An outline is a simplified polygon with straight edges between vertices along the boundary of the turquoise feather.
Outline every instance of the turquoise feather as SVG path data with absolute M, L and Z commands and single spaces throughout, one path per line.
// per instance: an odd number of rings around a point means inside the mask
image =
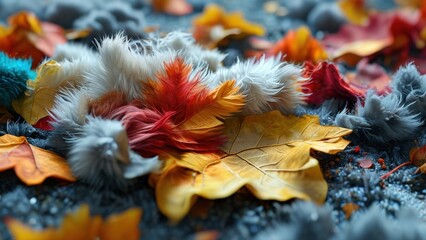
M 32 59 L 16 59 L 10 58 L 4 53 L 0 52 L 0 104 L 6 107 L 10 107 L 12 100 L 19 98 L 26 91 L 27 87 L 26 82 L 31 79 L 35 79 L 36 73 L 31 70 Z

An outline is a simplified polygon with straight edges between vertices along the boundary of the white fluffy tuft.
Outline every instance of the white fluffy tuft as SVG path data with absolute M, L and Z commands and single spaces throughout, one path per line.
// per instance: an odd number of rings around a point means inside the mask
M 216 50 L 210 50 L 202 48 L 200 45 L 197 45 L 193 37 L 188 33 L 176 31 L 168 33 L 164 38 L 159 38 L 155 36 L 151 36 L 150 40 L 144 42 L 143 44 L 152 51 L 157 52 L 161 52 L 169 50 L 179 52 L 179 56 L 185 59 L 189 63 L 195 66 L 203 66 L 207 67 L 211 71 L 216 71 L 222 66 L 222 62 L 227 55 L 223 54 Z
M 246 103 L 243 114 L 255 114 L 262 113 L 277 109 L 285 113 L 293 113 L 297 105 L 304 103 L 303 99 L 305 95 L 299 90 L 303 81 L 307 80 L 301 76 L 302 72 L 301 68 L 293 64 L 283 63 L 277 58 L 267 58 L 263 57 L 257 60 L 249 60 L 245 62 L 239 62 L 228 69 L 223 68 L 212 74 L 208 77 L 205 83 L 212 88 L 228 80 L 236 80 L 237 86 L 240 86 L 240 92 L 246 96 Z

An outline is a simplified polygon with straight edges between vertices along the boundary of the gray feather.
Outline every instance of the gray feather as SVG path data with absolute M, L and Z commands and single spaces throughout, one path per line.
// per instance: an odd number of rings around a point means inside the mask
M 367 92 L 364 105 L 363 107 L 358 101 L 356 113 L 350 114 L 345 111 L 340 112 L 336 117 L 335 122 L 338 126 L 349 128 L 354 130 L 354 133 L 371 143 L 382 144 L 393 142 L 403 141 L 414 137 L 422 123 L 417 114 L 414 114 L 410 111 L 409 106 L 403 105 L 399 96 L 395 94 L 390 94 L 384 97 L 376 95 L 372 90 Z

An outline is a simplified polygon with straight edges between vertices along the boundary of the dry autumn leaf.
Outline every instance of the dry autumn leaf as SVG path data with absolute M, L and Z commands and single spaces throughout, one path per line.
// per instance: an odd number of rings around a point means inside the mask
M 0 137 L 0 171 L 2 171 L 14 168 L 16 174 L 22 181 L 28 185 L 34 185 L 42 183 L 47 177 L 53 177 L 69 181 L 73 181 L 77 180 L 73 176 L 69 167 L 65 159 L 54 153 L 31 145 L 28 143 L 25 137 L 19 137 L 7 134 Z
M 9 27 L 0 26 L 0 50 L 5 52 L 10 56 L 24 58 L 32 58 L 33 62 L 32 66 L 34 68 L 47 56 L 52 56 L 56 45 L 63 44 L 67 41 L 64 30 L 60 26 L 46 22 L 42 22 L 33 14 L 29 12 L 19 12 L 8 19 Z
M 72 213 L 65 215 L 61 225 L 57 228 L 49 228 L 41 230 L 37 230 L 25 225 L 17 220 L 9 218 L 5 221 L 11 233 L 15 240 L 25 240 L 29 239 L 38 240 L 72 240 L 76 239 L 83 240 L 93 240 L 98 239 L 103 240 L 124 239 L 135 240 L 139 239 L 140 233 L 138 227 L 142 213 L 141 209 L 135 208 L 129 209 L 122 213 L 109 216 L 105 221 L 99 216 L 95 216 L 91 217 L 88 205 L 82 205 L 78 210 Z
M 421 173 L 426 174 L 426 145 L 425 145 L 421 147 L 417 147 L 410 150 L 410 162 L 414 165 L 418 167 L 419 168 L 415 171 Z
M 37 70 L 37 76 L 35 80 L 26 81 L 28 89 L 23 96 L 18 99 L 13 101 L 12 105 L 15 111 L 19 114 L 31 125 L 35 125 L 42 119 L 48 116 L 48 111 L 53 107 L 56 94 L 61 90 L 61 87 L 70 86 L 74 84 L 75 79 L 69 78 L 64 80 L 60 82 L 56 82 L 56 75 L 61 74 L 61 65 L 53 60 L 50 60 L 42 65 L 41 64 Z
M 350 219 L 354 212 L 358 211 L 360 207 L 356 204 L 351 202 L 352 203 L 347 203 L 343 205 L 342 209 L 344 212 L 345 213 L 345 217 L 346 219 Z
M 390 84 L 391 78 L 383 67 L 378 64 L 374 63 L 369 63 L 367 57 L 358 62 L 356 67 L 356 71 L 346 73 L 345 78 L 350 86 L 354 89 L 361 93 L 364 97 L 369 89 L 374 89 L 375 92 L 380 95 L 385 95 L 391 92 Z
M 422 50 L 426 46 L 424 37 L 422 33 L 426 26 L 426 14 L 418 10 L 409 12 L 397 11 L 382 13 L 375 13 L 370 15 L 367 24 L 363 26 L 348 24 L 343 26 L 338 33 L 326 35 L 322 42 L 333 60 L 341 60 L 352 66 L 356 65 L 363 57 L 376 57 L 380 56 L 383 60 L 384 64 L 395 69 L 401 65 L 409 62 L 410 58 L 416 58 L 412 55 L 414 48 L 419 52 L 423 52 Z
M 321 45 L 311 34 L 310 30 L 306 27 L 301 27 L 294 31 L 290 31 L 279 41 L 269 50 L 267 51 L 267 55 L 272 56 L 276 56 L 281 54 L 283 62 L 284 61 L 299 63 L 304 63 L 305 61 L 309 61 L 314 63 L 318 63 L 319 61 L 326 60 L 328 57 L 326 52 Z
M 273 111 L 266 114 L 236 117 L 225 121 L 225 132 L 229 140 L 218 153 L 186 153 L 179 157 L 168 156 L 166 167 L 158 178 L 153 180 L 155 185 L 157 202 L 160 210 L 173 221 L 178 221 L 186 215 L 198 196 L 210 199 L 227 198 L 245 185 L 257 198 L 283 201 L 295 198 L 306 199 L 321 203 L 326 199 L 327 185 L 322 174 L 317 160 L 310 155 L 311 149 L 331 154 L 334 154 L 344 149 L 350 142 L 342 138 L 352 132 L 348 129 L 320 125 L 318 117 L 314 116 L 307 116 L 297 117 L 292 115 L 284 116 L 278 111 Z
M 225 41 L 227 37 L 239 39 L 251 36 L 263 36 L 265 33 L 265 29 L 260 25 L 246 21 L 242 13 L 238 12 L 227 13 L 220 7 L 218 5 L 210 4 L 204 10 L 203 14 L 195 18 L 193 22 L 194 29 L 193 36 L 198 43 L 208 48 L 214 48 L 219 45 L 226 44 Z
M 193 10 L 192 5 L 191 5 L 185 0 L 152 0 L 152 5 L 155 11 L 160 12 L 164 12 L 171 15 L 181 16 L 184 15 L 191 13 Z
M 418 167 L 418 168 L 415 173 L 419 173 L 426 174 L 426 145 L 424 145 L 420 147 L 416 147 L 411 149 L 409 154 L 410 158 L 409 161 L 403 163 L 399 165 L 392 170 L 381 177 L 382 179 L 386 179 L 387 178 L 395 172 L 399 170 L 401 168 L 408 165 L 413 165 Z
M 338 0 L 338 5 L 343 13 L 350 22 L 359 25 L 365 24 L 368 20 L 368 16 L 369 12 L 365 4 L 365 0 L 340 0 L 339 2 Z
M 389 29 L 394 15 L 388 14 L 374 14 L 369 17 L 367 24 L 365 26 L 361 26 L 348 24 L 343 26 L 338 33 L 326 35 L 322 42 L 330 56 L 334 60 L 342 60 L 351 65 L 356 65 L 360 59 L 374 54 L 391 45 L 393 40 L 389 33 Z

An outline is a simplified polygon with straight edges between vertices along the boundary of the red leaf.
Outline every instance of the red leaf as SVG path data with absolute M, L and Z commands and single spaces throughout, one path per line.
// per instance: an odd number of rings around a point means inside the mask
M 49 116 L 47 116 L 41 119 L 34 125 L 32 125 L 36 128 L 46 130 L 53 130 L 53 128 L 50 123 L 51 122 L 54 120 Z
M 395 69 L 401 65 L 406 63 L 411 54 L 413 49 L 421 49 L 425 47 L 425 39 L 422 35 L 422 31 L 426 25 L 425 19 L 423 19 L 420 11 L 415 11 L 407 13 L 400 11 L 392 11 L 394 12 L 372 14 L 369 19 L 368 24 L 364 26 L 353 25 L 349 24 L 342 27 L 338 33 L 325 36 L 323 43 L 333 59 L 342 60 L 351 65 L 356 65 L 363 57 L 379 57 L 383 59 L 385 64 Z
M 391 90 L 389 85 L 391 81 L 391 77 L 387 74 L 384 68 L 378 64 L 372 63 L 368 63 L 368 59 L 364 58 L 357 64 L 356 71 L 347 73 L 345 76 L 346 79 L 352 88 L 356 89 L 364 95 L 369 89 L 373 89 L 380 95 L 385 95 L 392 91 Z
M 363 97 L 362 93 L 356 90 L 351 88 L 343 79 L 340 75 L 335 65 L 331 63 L 326 62 L 322 62 L 315 66 L 311 63 L 307 62 L 305 65 L 305 71 L 304 73 L 305 77 L 309 77 L 310 79 L 303 87 L 303 92 L 311 95 L 307 96 L 306 102 L 313 105 L 318 105 L 328 99 L 335 98 L 343 99 L 351 102 L 355 102 L 358 97 Z

